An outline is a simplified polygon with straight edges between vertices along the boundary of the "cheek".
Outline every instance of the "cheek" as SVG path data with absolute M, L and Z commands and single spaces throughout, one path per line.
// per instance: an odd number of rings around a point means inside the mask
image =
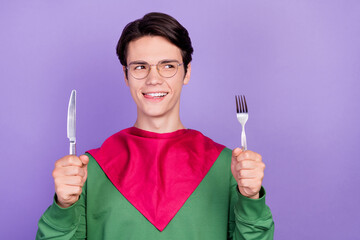
M 176 94 L 180 92 L 181 92 L 183 85 L 183 78 L 177 78 L 175 79 L 171 79 L 174 81 L 167 81 L 167 86 L 168 84 L 169 89 L 171 89 L 171 91 L 176 93 Z
M 130 81 L 128 86 L 129 86 L 130 93 L 134 100 L 136 101 L 137 98 L 139 98 L 139 92 L 137 86 L 132 83 Z
M 128 85 L 131 92 L 136 92 L 139 88 L 136 83 L 135 81 L 128 81 Z

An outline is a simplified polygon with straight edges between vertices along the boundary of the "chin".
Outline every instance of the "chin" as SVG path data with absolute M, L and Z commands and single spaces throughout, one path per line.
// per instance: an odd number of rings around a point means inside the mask
M 159 107 L 152 106 L 152 107 L 146 106 L 145 105 L 143 109 L 139 109 L 141 113 L 142 116 L 144 116 L 156 118 L 168 116 L 172 115 L 174 108 L 172 109 L 166 109 Z
M 161 117 L 166 116 L 166 113 L 168 112 L 158 111 L 145 111 L 147 112 L 143 112 L 144 117 L 145 116 L 157 118 L 157 117 Z

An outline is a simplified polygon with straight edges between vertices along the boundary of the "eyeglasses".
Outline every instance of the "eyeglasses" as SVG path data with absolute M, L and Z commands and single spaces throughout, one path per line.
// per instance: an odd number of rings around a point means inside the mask
M 156 66 L 157 72 L 158 70 L 159 75 L 165 78 L 170 78 L 176 75 L 179 66 L 183 65 L 183 63 L 179 63 L 178 61 L 172 60 L 163 60 L 165 61 L 161 61 L 156 64 L 150 64 L 146 62 L 139 61 L 130 63 L 126 68 L 129 71 L 130 75 L 136 79 L 140 80 L 145 78 L 149 75 L 151 68 L 151 66 Z

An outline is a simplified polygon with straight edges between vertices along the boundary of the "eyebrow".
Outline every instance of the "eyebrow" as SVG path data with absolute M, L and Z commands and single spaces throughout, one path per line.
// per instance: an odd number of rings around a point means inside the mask
M 180 62 L 178 60 L 174 59 L 165 59 L 158 62 L 164 63 L 175 62 Z
M 128 64 L 128 65 L 133 64 L 149 64 L 147 62 L 140 60 L 136 60 L 138 61 L 133 61 Z
M 178 60 L 174 59 L 165 59 L 161 60 L 157 63 L 164 63 L 175 62 L 179 62 Z M 135 60 L 137 61 L 133 61 L 128 64 L 128 65 L 133 64 L 149 64 L 148 62 L 141 60 Z

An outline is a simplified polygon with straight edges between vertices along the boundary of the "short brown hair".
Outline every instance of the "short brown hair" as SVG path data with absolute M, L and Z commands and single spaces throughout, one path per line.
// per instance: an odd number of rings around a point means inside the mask
M 185 70 L 185 74 L 187 71 L 187 65 L 191 62 L 192 58 L 193 49 L 189 35 L 187 30 L 174 18 L 164 13 L 153 12 L 147 14 L 142 18 L 129 23 L 124 28 L 120 38 L 117 45 L 116 50 L 117 55 L 120 61 L 123 66 L 127 66 L 127 50 L 128 44 L 132 41 L 144 36 L 160 36 L 165 38 L 172 43 L 178 47 L 181 51 L 183 63 Z

